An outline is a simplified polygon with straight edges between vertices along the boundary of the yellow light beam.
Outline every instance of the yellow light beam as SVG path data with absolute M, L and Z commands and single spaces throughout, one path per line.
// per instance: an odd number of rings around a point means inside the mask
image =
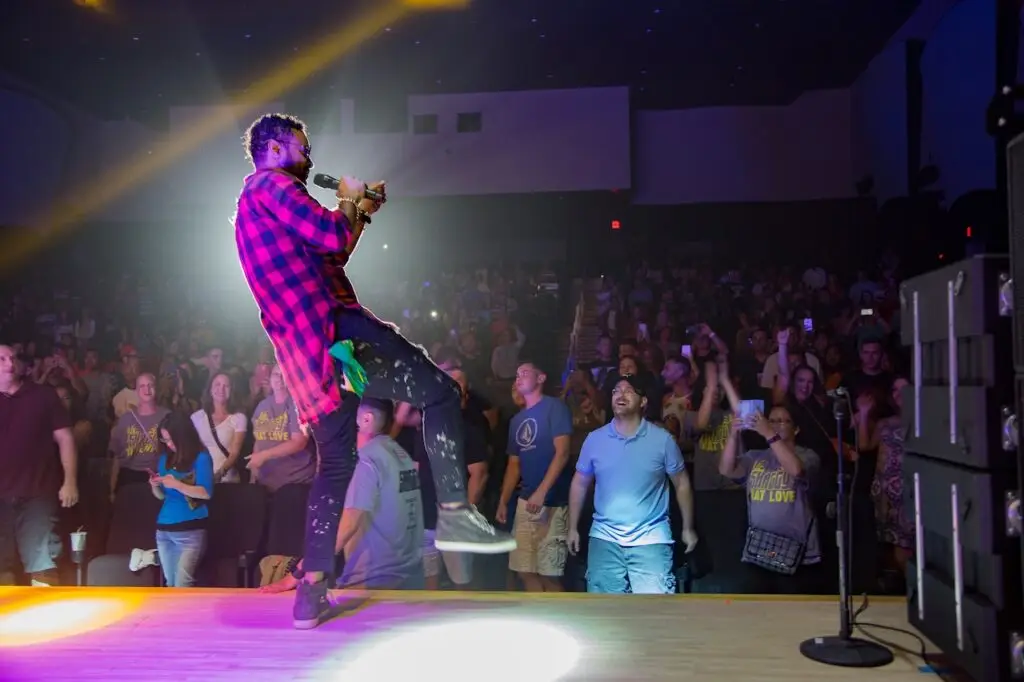
M 200 121 L 183 133 L 167 140 L 150 153 L 141 152 L 128 162 L 101 176 L 98 180 L 72 192 L 33 224 L 32 229 L 6 239 L 0 249 L 0 270 L 7 270 L 77 224 L 84 218 L 181 158 L 271 100 L 292 89 L 373 35 L 415 10 L 459 8 L 468 4 L 464 0 L 389 0 L 380 3 L 371 11 L 341 27 L 250 86 L 245 93 L 227 107 Z

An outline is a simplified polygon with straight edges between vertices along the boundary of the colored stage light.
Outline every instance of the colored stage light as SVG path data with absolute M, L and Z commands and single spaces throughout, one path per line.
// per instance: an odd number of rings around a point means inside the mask
M 0 612 L 0 648 L 28 646 L 79 635 L 113 624 L 135 610 L 140 602 L 140 597 L 114 594 L 72 596 L 62 591 L 53 594 L 8 604 Z
M 488 682 L 523 682 L 524 676 L 521 666 L 494 666 L 494 661 L 507 657 L 509 651 L 529 652 L 530 672 L 526 677 L 531 682 L 554 682 L 573 670 L 580 656 L 580 645 L 571 635 L 553 625 L 538 621 L 470 618 L 445 623 L 394 629 L 372 642 L 364 649 L 355 649 L 355 658 L 331 675 L 328 679 L 341 680 L 443 679 L 448 680 L 474 679 L 486 668 Z

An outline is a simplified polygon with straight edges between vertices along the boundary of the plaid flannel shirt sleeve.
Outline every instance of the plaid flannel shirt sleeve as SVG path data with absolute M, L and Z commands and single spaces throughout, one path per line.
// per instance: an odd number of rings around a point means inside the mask
M 330 253 L 344 252 L 352 237 L 353 230 L 345 214 L 339 210 L 326 208 L 311 196 L 303 183 L 293 176 L 280 172 L 267 172 L 259 179 L 257 187 L 253 187 L 260 203 L 266 211 L 280 218 L 282 224 L 296 236 L 318 250 Z

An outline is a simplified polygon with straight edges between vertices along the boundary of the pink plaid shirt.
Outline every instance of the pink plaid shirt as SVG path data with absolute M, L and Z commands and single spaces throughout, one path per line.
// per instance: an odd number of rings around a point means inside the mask
M 258 170 L 246 178 L 238 200 L 235 221 L 236 241 L 242 270 L 260 311 L 261 322 L 274 347 L 285 380 L 303 423 L 313 423 L 341 406 L 341 395 L 329 349 L 336 339 L 335 314 L 342 308 L 363 310 L 343 269 L 349 258 L 345 250 L 352 236 L 351 226 L 341 211 L 327 209 L 310 196 L 305 185 L 295 176 L 279 170 Z

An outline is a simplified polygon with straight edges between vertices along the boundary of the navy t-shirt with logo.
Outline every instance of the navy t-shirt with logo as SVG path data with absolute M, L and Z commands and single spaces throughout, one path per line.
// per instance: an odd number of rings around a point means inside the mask
M 560 400 L 545 395 L 535 406 L 524 409 L 513 417 L 510 424 L 507 450 L 510 455 L 519 457 L 522 485 L 521 498 L 528 499 L 542 482 L 555 455 L 554 439 L 559 436 L 570 436 L 572 432 L 572 415 L 567 405 Z M 545 498 L 545 506 L 559 507 L 568 505 L 568 493 L 573 473 L 572 467 L 567 465 Z

